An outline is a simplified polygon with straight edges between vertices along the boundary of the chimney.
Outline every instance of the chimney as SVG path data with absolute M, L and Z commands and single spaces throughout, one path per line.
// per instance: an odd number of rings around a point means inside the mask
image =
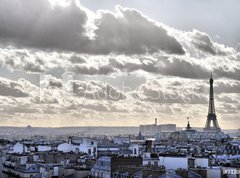
M 157 125 L 157 118 L 155 118 L 155 125 Z

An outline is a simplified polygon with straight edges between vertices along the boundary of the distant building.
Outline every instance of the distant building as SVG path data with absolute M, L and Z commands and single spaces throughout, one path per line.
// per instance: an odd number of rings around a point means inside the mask
M 31 130 L 32 129 L 31 125 L 28 125 L 26 128 L 26 129 Z
M 3 167 L 2 169 L 3 175 L 0 175 L 0 177 L 9 178 L 17 177 L 20 178 L 47 178 L 59 177 L 63 178 L 68 177 L 87 177 L 92 167 L 95 163 L 95 159 L 89 156 L 77 153 L 71 153 L 49 152 L 38 152 L 36 153 L 14 154 L 7 154 L 5 159 L 3 163 Z
M 218 131 L 215 132 L 211 131 L 205 132 L 207 131 L 201 132 L 197 131 L 191 128 L 189 121 L 185 130 L 184 130 L 172 132 L 161 132 L 157 133 L 153 136 L 156 140 L 157 141 L 172 141 L 179 142 L 196 141 L 200 141 L 198 140 L 205 141 L 220 141 L 218 142 L 228 141 L 231 139 L 229 135 Z
M 163 125 L 159 125 L 159 129 L 161 132 L 168 131 L 172 132 L 176 131 L 176 124 L 161 124 Z
M 136 140 L 145 140 L 144 136 L 140 133 L 142 132 L 139 132 L 138 137 L 137 135 Z
M 225 146 L 224 144 L 224 149 L 222 149 L 223 153 L 223 154 L 234 155 L 239 155 L 240 158 L 240 141 L 231 141 L 233 142 L 228 142 Z
M 116 144 L 129 144 L 130 142 L 130 136 L 116 136 L 115 138 L 114 136 L 113 143 Z
M 96 163 L 93 167 L 90 174 L 92 178 L 93 177 L 96 177 L 109 178 L 113 177 L 113 172 L 119 169 L 124 166 L 128 167 L 132 167 L 132 166 L 136 167 L 140 167 L 142 164 L 142 157 L 110 157 L 104 156 L 97 159 Z
M 120 168 L 113 173 L 113 178 L 160 178 L 161 175 L 165 174 L 166 171 L 165 170 L 163 167 L 154 166 L 150 166 L 134 167 L 127 167 L 125 166 Z
M 130 144 L 128 149 L 131 151 L 131 156 L 140 156 L 142 153 L 142 146 L 141 145 L 132 143 L 133 144 Z
M 157 124 L 157 120 L 155 117 L 155 124 L 145 125 L 141 125 L 139 126 L 139 130 L 141 133 L 142 134 L 145 136 L 151 136 L 159 132 L 164 132 L 169 131 L 167 132 L 172 132 L 176 131 L 176 124 L 163 124 L 159 125 Z
M 160 164 L 160 160 L 158 156 L 157 155 L 153 156 L 152 157 L 151 153 L 144 153 L 143 156 L 143 166 L 162 166 Z
M 240 140 L 240 129 L 239 128 L 236 135 L 238 139 L 239 138 Z
M 98 151 L 97 149 L 98 155 L 102 156 L 105 155 L 105 156 L 108 155 L 119 155 L 121 150 L 122 146 L 117 144 L 110 143 L 108 144 L 98 144 Z

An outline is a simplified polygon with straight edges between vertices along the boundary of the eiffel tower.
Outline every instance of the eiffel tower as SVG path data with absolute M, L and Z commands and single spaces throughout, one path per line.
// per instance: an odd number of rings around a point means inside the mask
M 208 131 L 213 132 L 221 132 L 221 128 L 220 128 L 218 123 L 216 114 L 215 113 L 214 99 L 213 82 L 214 81 L 212 77 L 212 73 L 211 72 L 211 77 L 209 81 L 210 85 L 209 101 L 209 105 L 207 119 L 205 126 L 203 129 L 203 131 L 210 132 Z M 211 124 L 212 122 L 212 126 Z

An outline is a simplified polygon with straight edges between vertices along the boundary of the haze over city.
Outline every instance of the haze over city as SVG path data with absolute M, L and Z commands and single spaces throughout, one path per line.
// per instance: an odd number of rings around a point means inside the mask
M 239 33 L 240 25 L 239 1 L 231 0 L 227 2 L 223 0 L 201 1 L 197 2 L 192 0 L 182 1 L 151 0 L 147 1 L 137 0 L 128 1 L 112 0 L 24 0 L 0 0 L 0 126 L 59 127 L 84 126 L 138 126 L 142 124 L 152 124 L 154 118 L 158 118 L 158 124 L 174 123 L 179 127 L 185 127 L 189 116 L 192 127 L 204 127 L 207 118 L 209 98 L 209 79 L 212 72 L 216 112 L 219 125 L 223 129 L 237 129 L 240 125 L 240 37 Z

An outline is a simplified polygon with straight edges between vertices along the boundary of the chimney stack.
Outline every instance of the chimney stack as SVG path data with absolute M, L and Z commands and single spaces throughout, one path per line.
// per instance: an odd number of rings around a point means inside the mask
M 157 118 L 155 118 L 155 125 L 157 125 Z

